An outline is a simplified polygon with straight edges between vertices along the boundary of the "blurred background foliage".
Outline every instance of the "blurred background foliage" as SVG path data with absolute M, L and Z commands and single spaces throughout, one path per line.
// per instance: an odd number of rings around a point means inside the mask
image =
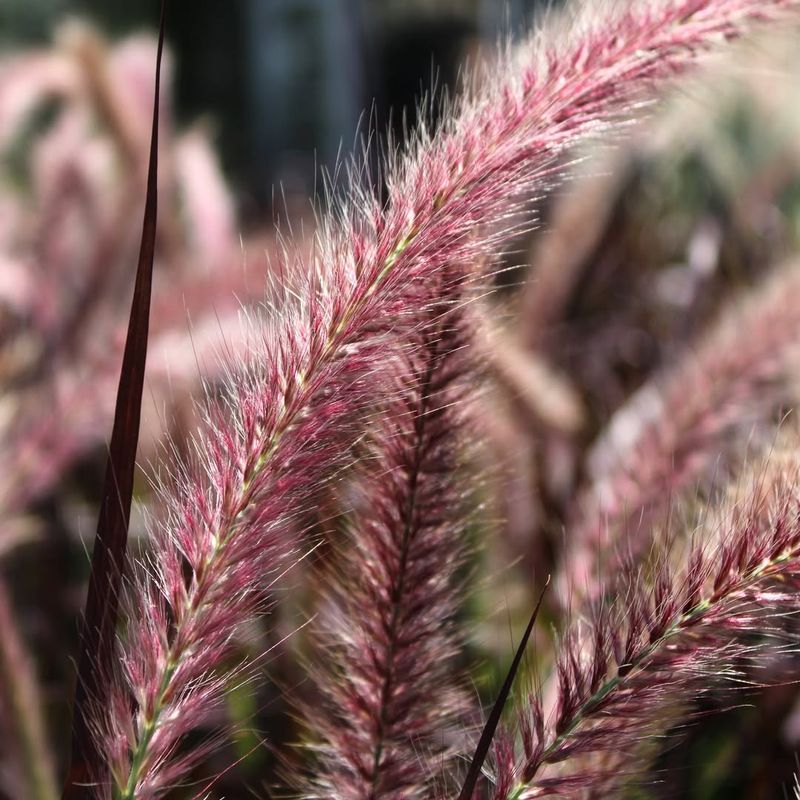
M 380 126 L 385 125 L 391 108 L 398 128 L 402 108 L 412 113 L 421 89 L 429 87 L 434 73 L 440 84 L 451 84 L 463 57 L 481 40 L 491 40 L 502 30 L 519 30 L 537 4 L 537 0 L 314 0 L 197 0 L 171 4 L 169 41 L 178 67 L 175 87 L 178 119 L 189 120 L 200 114 L 211 115 L 226 169 L 236 182 L 240 197 L 255 213 L 270 203 L 273 185 L 282 183 L 290 195 L 305 197 L 313 191 L 316 165 L 334 165 L 339 153 L 351 149 L 363 110 L 372 108 Z M 1 0 L 0 5 L 0 44 L 46 43 L 61 18 L 78 15 L 94 20 L 101 29 L 113 35 L 153 27 L 158 16 L 159 0 Z

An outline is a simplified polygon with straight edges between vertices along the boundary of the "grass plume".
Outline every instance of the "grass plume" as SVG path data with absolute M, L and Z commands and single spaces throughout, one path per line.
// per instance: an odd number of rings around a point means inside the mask
M 332 604 L 319 634 L 329 648 L 325 659 L 333 667 L 316 669 L 318 683 L 327 700 L 325 712 L 308 708 L 305 714 L 317 763 L 308 797 L 334 796 L 349 800 L 428 797 L 434 781 L 440 777 L 464 714 L 464 698 L 457 681 L 458 638 L 454 621 L 461 594 L 457 572 L 464 559 L 466 544 L 464 516 L 468 500 L 462 496 L 459 461 L 464 443 L 465 394 L 469 360 L 461 310 L 463 277 L 456 274 L 439 293 L 441 298 L 425 312 L 425 319 L 399 354 L 391 396 L 381 411 L 363 467 L 349 553 L 336 568 Z
M 554 795 L 562 797 L 598 797 L 638 777 L 643 744 L 664 734 L 670 722 L 680 718 L 703 693 L 716 685 L 748 680 L 742 665 L 763 663 L 764 653 L 786 636 L 782 617 L 793 612 L 800 598 L 800 505 L 798 495 L 797 437 L 793 438 L 791 456 L 765 462 L 749 477 L 746 490 L 737 503 L 727 503 L 716 517 L 719 525 L 702 524 L 682 554 L 662 545 L 652 569 L 634 568 L 589 609 L 586 619 L 575 621 L 561 639 L 557 664 L 557 705 L 547 720 L 536 694 L 518 717 L 523 755 L 500 760 L 502 773 L 497 776 L 496 800 Z
M 566 596 L 594 595 L 600 574 L 618 567 L 623 559 L 637 559 L 647 552 L 653 542 L 648 532 L 665 518 L 672 502 L 679 502 L 684 492 L 726 478 L 731 460 L 758 421 L 766 420 L 790 400 L 790 376 L 800 354 L 800 310 L 795 300 L 800 289 L 800 271 L 792 264 L 779 268 L 766 285 L 740 302 L 734 301 L 697 346 L 678 362 L 666 375 L 658 376 L 618 412 L 605 439 L 596 445 L 590 461 L 594 482 L 576 504 L 576 520 L 569 530 L 571 550 L 559 587 Z
M 208 424 L 197 442 L 195 459 L 166 484 L 164 510 L 155 528 L 151 558 L 132 583 L 119 673 L 111 688 L 111 702 L 96 711 L 94 722 L 113 774 L 113 794 L 121 800 L 158 798 L 186 773 L 200 751 L 182 753 L 181 737 L 205 720 L 223 693 L 226 681 L 217 673 L 239 625 L 259 609 L 262 590 L 291 564 L 299 549 L 292 526 L 320 482 L 329 478 L 348 455 L 375 395 L 392 388 L 378 367 L 390 359 L 396 339 L 419 324 L 419 312 L 437 301 L 441 274 L 453 264 L 477 264 L 498 254 L 509 234 L 529 224 L 528 201 L 558 180 L 562 156 L 579 141 L 613 129 L 632 118 L 641 102 L 650 98 L 656 84 L 677 75 L 718 42 L 798 5 L 794 0 L 645 0 L 584 6 L 568 30 L 535 35 L 504 55 L 481 80 L 468 84 L 434 131 L 422 124 L 402 154 L 390 153 L 384 163 L 385 199 L 365 169 L 353 168 L 347 194 L 321 222 L 311 263 L 285 287 L 292 298 L 265 325 L 265 345 L 246 368 L 234 371 L 223 402 L 209 406 Z

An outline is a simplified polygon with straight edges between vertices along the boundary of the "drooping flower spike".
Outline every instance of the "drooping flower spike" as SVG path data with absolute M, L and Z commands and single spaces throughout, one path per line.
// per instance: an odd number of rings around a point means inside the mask
M 719 40 L 739 35 L 751 25 L 797 7 L 796 0 L 642 0 L 632 3 L 585 4 L 567 29 L 535 34 L 504 56 L 451 106 L 435 132 L 421 126 L 402 155 L 390 154 L 385 163 L 385 196 L 355 169 L 348 191 L 320 223 L 313 259 L 286 288 L 293 299 L 265 324 L 264 347 L 246 368 L 234 370 L 224 402 L 210 406 L 207 430 L 199 437 L 193 463 L 176 469 L 177 478 L 165 489 L 165 508 L 154 530 L 152 555 L 133 583 L 122 646 L 121 672 L 114 680 L 111 704 L 97 711 L 95 724 L 109 761 L 117 798 L 158 798 L 188 770 L 192 757 L 179 751 L 181 737 L 208 717 L 226 684 L 216 671 L 228 653 L 237 627 L 258 609 L 265 588 L 297 558 L 296 523 L 314 488 L 334 473 L 363 429 L 363 420 L 384 382 L 380 368 L 404 332 L 418 325 L 421 311 L 437 301 L 438 274 L 455 264 L 477 264 L 498 254 L 510 233 L 529 223 L 528 201 L 557 182 L 562 157 L 575 143 L 629 121 L 657 83 L 680 73 Z
M 498 760 L 495 800 L 516 800 L 553 795 L 560 797 L 602 797 L 638 778 L 657 743 L 706 691 L 759 680 L 747 670 L 767 662 L 770 651 L 796 645 L 797 632 L 790 634 L 786 623 L 800 603 L 800 469 L 797 432 L 793 432 L 740 482 L 720 508 L 704 517 L 690 543 L 657 543 L 650 568 L 632 565 L 619 582 L 609 576 L 609 589 L 569 626 L 560 641 L 556 669 L 558 699 L 550 716 L 544 711 L 540 696 L 534 693 L 517 717 L 520 753 L 508 757 L 508 745 Z
M 576 500 L 574 519 L 568 527 L 569 551 L 557 583 L 562 598 L 578 604 L 582 597 L 595 598 L 602 582 L 601 576 L 618 568 L 623 560 L 642 557 L 652 545 L 652 531 L 664 522 L 672 503 L 680 503 L 684 493 L 725 481 L 734 459 L 759 422 L 766 422 L 790 401 L 792 373 L 800 362 L 800 307 L 795 300 L 800 292 L 800 271 L 795 263 L 779 267 L 765 285 L 740 301 L 735 298 L 712 328 L 671 370 L 647 383 L 613 418 L 603 439 L 595 446 L 589 459 L 589 488 Z

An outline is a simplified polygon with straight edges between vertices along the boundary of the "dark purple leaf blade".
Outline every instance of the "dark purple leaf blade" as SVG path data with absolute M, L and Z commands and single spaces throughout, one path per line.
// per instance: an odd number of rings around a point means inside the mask
M 157 213 L 158 136 L 161 69 L 165 26 L 166 0 L 162 0 L 156 72 L 154 107 L 143 228 L 134 292 L 121 371 L 97 530 L 92 556 L 91 567 L 81 638 L 73 713 L 71 761 L 63 793 L 63 800 L 81 800 L 95 796 L 90 784 L 104 772 L 104 755 L 97 750 L 90 724 L 90 705 L 103 703 L 104 683 L 113 668 L 115 635 L 132 499 L 148 341 L 152 278 L 155 248 Z
M 483 729 L 458 800 L 471 800 L 486 757 L 490 748 L 505 705 L 539 613 L 545 594 L 550 582 L 548 576 L 518 647 L 498 696 Z

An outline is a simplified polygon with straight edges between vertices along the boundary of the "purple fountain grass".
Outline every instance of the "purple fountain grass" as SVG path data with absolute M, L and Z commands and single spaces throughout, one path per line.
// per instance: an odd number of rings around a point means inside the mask
M 794 264 L 779 269 L 769 282 L 742 302 L 733 304 L 694 350 L 668 373 L 649 384 L 619 413 L 589 460 L 593 483 L 577 504 L 578 517 L 569 529 L 570 553 L 558 582 L 562 597 L 570 596 L 575 600 L 596 590 L 598 575 L 618 564 L 620 558 L 630 558 L 646 552 L 652 543 L 648 531 L 665 517 L 673 501 L 679 501 L 683 492 L 696 490 L 699 483 L 725 479 L 731 457 L 760 421 L 763 425 L 783 404 L 792 403 L 790 373 L 800 354 L 800 309 L 795 301 L 800 288 L 800 271 Z
M 707 689 L 750 680 L 743 667 L 762 663 L 770 647 L 797 647 L 797 631 L 788 629 L 779 618 L 795 612 L 800 600 L 800 467 L 796 435 L 791 441 L 791 455 L 759 466 L 747 483 L 746 501 L 727 505 L 718 513 L 719 526 L 702 523 L 693 543 L 680 556 L 667 545 L 661 549 L 650 574 L 634 569 L 621 580 L 616 593 L 592 604 L 589 620 L 575 622 L 562 638 L 556 669 L 558 684 L 556 707 L 548 719 L 535 693 L 517 719 L 523 747 L 518 758 L 506 736 L 498 760 L 496 800 L 515 800 L 552 795 L 563 797 L 602 797 L 614 787 L 635 779 L 647 756 L 647 745 L 665 733 Z
M 357 800 L 428 797 L 435 781 L 441 777 L 460 727 L 465 721 L 464 696 L 455 679 L 458 642 L 453 621 L 462 595 L 456 573 L 465 558 L 466 538 L 464 515 L 467 505 L 458 475 L 464 442 L 466 378 L 470 377 L 460 289 L 461 275 L 451 279 L 445 274 L 439 299 L 425 312 L 426 318 L 399 357 L 390 401 L 382 408 L 368 456 L 364 458 L 358 510 L 352 522 L 352 546 L 335 569 L 330 610 L 319 630 L 327 645 L 330 667 L 315 669 L 318 684 L 326 699 L 325 709 L 306 708 L 305 718 L 317 759 L 305 796 Z
M 391 351 L 392 338 L 419 323 L 419 311 L 435 299 L 438 274 L 450 264 L 474 264 L 495 255 L 508 235 L 519 228 L 528 199 L 558 178 L 558 160 L 574 143 L 626 121 L 658 80 L 676 75 L 719 39 L 738 35 L 750 24 L 798 7 L 797 0 L 651 0 L 586 8 L 573 32 L 556 38 L 534 37 L 496 65 L 481 87 L 468 90 L 433 134 L 422 126 L 403 157 L 387 158 L 385 202 L 367 180 L 353 176 L 348 199 L 321 222 L 312 267 L 286 291 L 296 298 L 282 309 L 252 367 L 234 376 L 226 398 L 200 442 L 196 461 L 168 493 L 168 508 L 155 533 L 148 575 L 136 581 L 123 647 L 122 673 L 109 708 L 98 709 L 96 724 L 111 764 L 117 798 L 157 798 L 187 770 L 188 761 L 176 751 L 181 737 L 206 717 L 225 682 L 214 673 L 229 650 L 236 628 L 256 610 L 263 586 L 288 566 L 297 551 L 297 538 L 287 533 L 320 482 L 336 470 L 359 432 L 360 411 L 367 409 L 382 384 L 376 371 Z

